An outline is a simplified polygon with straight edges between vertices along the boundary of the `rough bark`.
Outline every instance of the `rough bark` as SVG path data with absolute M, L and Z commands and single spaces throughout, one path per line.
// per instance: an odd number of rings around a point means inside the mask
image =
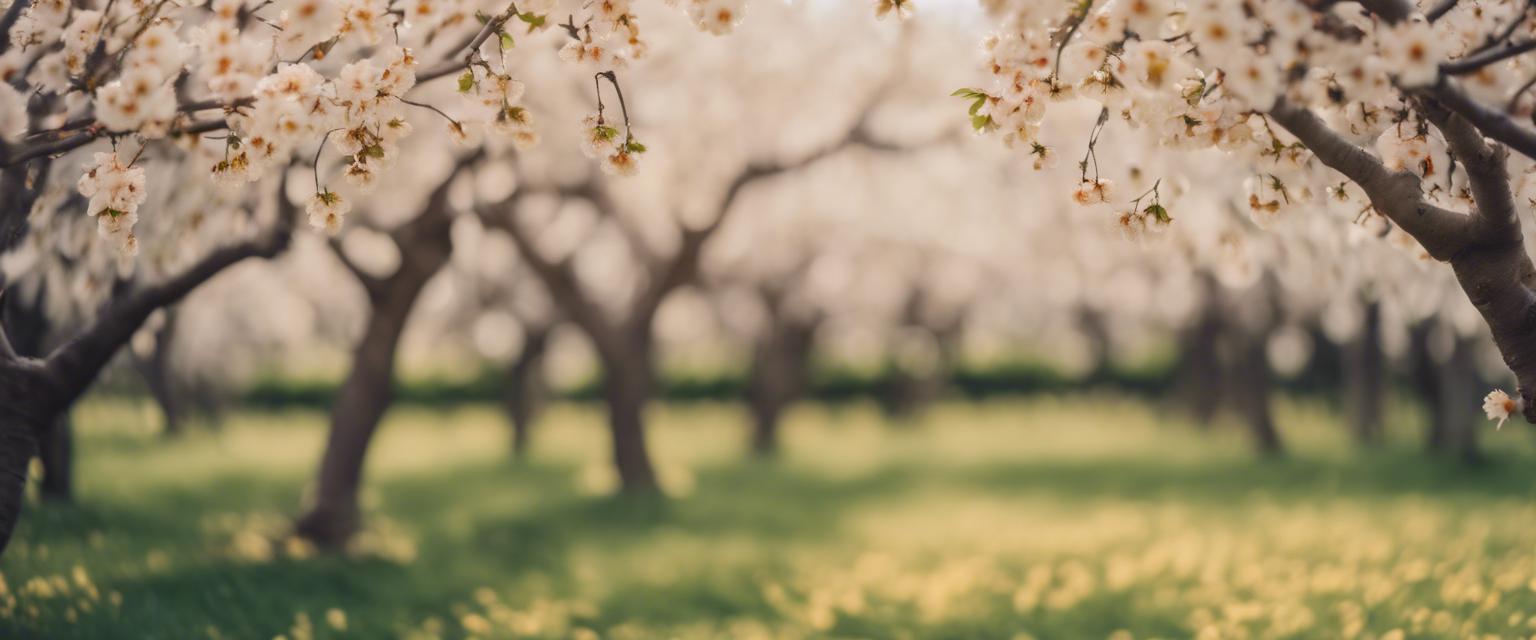
M 36 445 L 37 458 L 43 468 L 39 486 L 39 496 L 50 501 L 65 502 L 72 500 L 71 476 L 72 472 L 72 439 L 70 420 L 66 409 L 49 422 L 38 435 Z M 39 291 L 36 298 L 28 302 L 19 297 L 7 296 L 4 301 L 3 324 L 11 345 L 17 355 L 30 358 L 45 357 L 53 331 L 43 309 L 48 291 Z
M 526 459 L 530 450 L 534 425 L 545 404 L 549 386 L 543 374 L 544 357 L 547 352 L 553 328 L 545 326 L 526 327 L 522 350 L 509 369 L 505 401 L 505 406 L 512 429 L 511 450 L 513 457 L 518 460 Z
M 1348 346 L 1344 375 L 1346 382 L 1345 404 L 1348 408 L 1351 431 L 1358 444 L 1371 447 L 1379 446 L 1383 439 L 1384 412 L 1386 389 L 1386 370 L 1385 355 L 1382 348 L 1381 311 L 1379 302 L 1371 302 L 1365 306 L 1359 333 Z
M 58 394 L 50 385 L 38 361 L 24 358 L 8 358 L 0 362 L 0 553 L 8 546 L 21 517 L 30 462 L 36 454 L 38 438 L 51 414 L 39 400 Z
M 51 425 L 45 428 L 38 443 L 38 455 L 42 468 L 42 474 L 38 486 L 40 498 L 53 502 L 69 502 L 73 500 L 73 463 L 74 459 L 72 419 L 67 411 L 56 416 Z

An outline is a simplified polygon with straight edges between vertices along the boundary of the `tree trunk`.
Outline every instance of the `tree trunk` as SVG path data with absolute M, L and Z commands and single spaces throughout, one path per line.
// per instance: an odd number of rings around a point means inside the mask
M 505 403 L 512 430 L 511 448 L 513 457 L 518 460 L 525 460 L 529 453 L 532 429 L 545 402 L 548 389 L 542 368 L 552 330 L 548 327 L 527 328 L 522 351 L 510 368 Z
M 73 498 L 72 482 L 73 470 L 73 445 L 72 420 L 67 410 L 55 418 L 50 426 L 41 434 L 38 444 L 38 455 L 42 465 L 43 474 L 39 484 L 39 494 L 41 498 L 54 502 L 70 502 Z
M 1194 323 L 1179 332 L 1177 342 L 1179 346 L 1179 362 L 1177 366 L 1176 401 L 1199 427 L 1210 428 L 1220 407 L 1224 389 L 1221 356 L 1218 345 L 1222 329 L 1219 284 L 1209 273 L 1202 276 L 1203 302 Z
M 34 435 L 34 447 L 43 471 L 39 486 L 39 496 L 50 501 L 67 502 L 73 499 L 71 486 L 72 464 L 71 428 L 67 408 L 58 416 L 40 423 L 48 426 Z M 50 337 L 50 324 L 42 309 L 47 291 L 40 291 L 31 305 L 18 298 L 7 298 L 4 312 L 4 329 L 17 355 L 34 358 L 47 355 Z
M 1442 394 L 1441 375 L 1441 364 L 1435 361 L 1432 346 L 1435 325 L 1433 321 L 1426 320 L 1416 323 L 1410 330 L 1410 382 L 1415 394 L 1422 401 L 1425 420 L 1424 446 L 1427 452 L 1435 453 L 1443 451 L 1448 447 L 1448 429 L 1444 419 L 1448 408 Z
M 748 402 L 752 420 L 751 448 L 754 455 L 764 459 L 775 457 L 779 451 L 779 428 L 784 410 L 801 396 L 815 334 L 819 323 L 817 319 L 799 320 L 774 313 L 754 352 L 748 383 Z
M 612 435 L 613 457 L 623 491 L 627 493 L 653 493 L 658 491 L 658 484 L 648 451 L 644 426 L 644 413 L 652 391 L 652 379 L 651 358 L 646 347 L 641 346 L 632 353 L 605 358 L 605 392 Z
M 45 431 L 44 426 L 67 405 L 40 362 L 26 358 L 0 357 L 0 553 L 8 546 L 21 517 L 31 461 L 37 454 L 39 435 Z
M 1439 395 L 1444 398 L 1437 422 L 1443 425 L 1444 451 L 1469 464 L 1480 464 L 1484 459 L 1477 440 L 1481 421 L 1476 411 L 1468 409 L 1478 405 L 1481 391 L 1472 342 L 1457 336 L 1449 360 L 1438 368 Z
M 1384 408 L 1386 387 L 1385 372 L 1385 357 L 1382 348 L 1380 303 L 1372 302 L 1366 305 L 1360 333 L 1350 346 L 1346 359 L 1346 404 L 1353 433 L 1357 442 L 1364 446 L 1379 446 L 1383 439 Z
M 447 261 L 452 247 L 447 233 L 450 219 L 445 217 L 439 225 L 400 234 L 401 267 L 387 280 L 365 281 L 370 293 L 370 314 L 362 337 L 355 350 L 352 368 L 343 384 L 331 412 L 331 427 L 308 510 L 295 524 L 295 533 L 326 549 L 342 549 L 362 525 L 358 496 L 367 449 L 382 417 L 391 402 L 397 347 L 413 306 L 423 288 Z
M 12 407 L 7 406 L 0 409 L 0 552 L 6 548 L 19 522 L 23 507 L 30 463 L 37 451 L 37 438 L 40 428 L 11 412 Z
M 1284 454 L 1284 447 L 1273 417 L 1272 398 L 1273 378 L 1267 362 L 1264 334 L 1242 336 L 1243 343 L 1232 371 L 1231 381 L 1235 389 L 1234 397 L 1240 418 L 1248 430 L 1256 451 L 1267 458 Z
M 167 437 L 174 437 L 184 433 L 183 415 L 180 396 L 184 390 L 178 389 L 171 364 L 176 318 L 175 307 L 168 307 L 163 310 L 164 324 L 155 331 L 153 351 L 146 357 L 134 358 L 136 368 L 161 412 L 163 420 L 162 434 Z

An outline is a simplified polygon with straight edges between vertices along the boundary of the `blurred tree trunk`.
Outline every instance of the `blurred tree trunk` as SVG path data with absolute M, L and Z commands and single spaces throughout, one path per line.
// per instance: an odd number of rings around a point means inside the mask
M 1079 329 L 1087 342 L 1089 365 L 1084 379 L 1091 384 L 1106 382 L 1110 376 L 1112 365 L 1112 337 L 1104 312 L 1082 303 L 1074 312 Z
M 1485 460 L 1479 446 L 1480 417 L 1475 409 L 1481 400 L 1481 388 L 1472 340 L 1457 335 L 1449 361 L 1440 370 L 1442 394 L 1446 401 L 1442 405 L 1443 421 L 1447 426 L 1450 451 L 1459 459 L 1469 464 L 1479 464 Z
M 1422 402 L 1425 416 L 1425 449 L 1430 452 L 1443 452 L 1449 445 L 1449 429 L 1445 419 L 1448 407 L 1442 391 L 1441 376 L 1441 364 L 1436 362 L 1431 344 L 1435 326 L 1433 320 L 1424 320 L 1413 325 L 1410 330 L 1410 380 L 1415 393 Z
M 427 205 L 417 217 L 388 234 L 398 248 L 400 262 L 396 272 L 385 278 L 375 277 L 351 262 L 342 248 L 333 243 L 337 256 L 365 288 L 369 302 L 369 314 L 362 337 L 355 348 L 352 366 L 332 408 L 330 430 L 308 509 L 295 523 L 295 533 L 325 549 L 342 549 L 362 525 L 358 497 L 366 453 L 381 418 L 392 401 L 396 354 L 400 339 L 417 298 L 428 282 L 447 264 L 452 250 L 450 231 L 453 215 L 447 201 L 447 192 L 453 177 L 452 173 L 431 195 Z
M 153 332 L 154 347 L 148 356 L 134 358 L 135 368 L 145 383 L 162 414 L 163 422 L 163 436 L 174 437 L 184 434 L 183 412 L 181 406 L 181 397 L 185 390 L 178 387 L 171 363 L 177 314 L 175 307 L 168 307 L 162 311 L 163 323 Z
M 1177 340 L 1179 355 L 1176 386 L 1174 394 L 1177 404 L 1187 411 L 1198 427 L 1209 428 L 1213 423 L 1225 393 L 1221 357 L 1217 344 L 1223 330 L 1220 285 L 1210 273 L 1202 273 L 1200 278 L 1202 301 L 1194 322 L 1180 331 Z
M 513 457 L 518 460 L 525 460 L 529 453 L 533 427 L 545 404 L 548 392 L 548 385 L 543 373 L 543 364 L 553 329 L 551 325 L 525 326 L 524 344 L 521 351 L 510 367 L 504 403 L 512 429 L 511 449 Z
M 603 354 L 605 373 L 604 388 L 609 414 L 614 460 L 623 491 L 627 493 L 654 493 L 659 487 L 649 454 L 646 439 L 644 414 L 652 393 L 653 378 L 652 357 L 648 334 L 622 350 Z
M 1257 452 L 1269 458 L 1284 454 L 1284 447 L 1273 416 L 1272 401 L 1273 377 L 1268 364 L 1266 349 L 1267 337 L 1264 332 L 1241 332 L 1240 343 L 1229 379 L 1235 389 L 1233 394 L 1239 416 L 1248 430 L 1253 444 Z
M 783 411 L 803 394 L 810 356 L 820 322 L 819 318 L 800 319 L 778 308 L 777 301 L 769 300 L 770 309 L 768 325 L 755 347 L 748 380 L 748 402 L 752 417 L 751 451 L 760 458 L 772 458 L 779 452 L 779 429 Z
M 1357 442 L 1364 446 L 1379 446 L 1383 439 L 1384 411 L 1386 388 L 1385 357 L 1382 346 L 1381 311 L 1379 302 L 1372 301 L 1365 306 L 1360 332 L 1347 350 L 1345 364 L 1345 401 L 1352 431 Z

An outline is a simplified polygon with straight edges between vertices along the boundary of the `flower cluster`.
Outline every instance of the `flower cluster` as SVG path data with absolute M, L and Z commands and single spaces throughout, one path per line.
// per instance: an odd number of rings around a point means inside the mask
M 600 160 L 602 169 L 610 175 L 629 176 L 636 172 L 640 155 L 646 151 L 645 146 L 628 134 L 621 134 L 619 129 L 606 122 L 600 113 L 587 116 L 582 123 L 582 151 L 590 158 Z
M 1112 122 L 1122 123 L 1153 145 L 1176 150 L 1216 149 L 1233 154 L 1250 170 L 1247 205 L 1255 221 L 1264 227 L 1298 206 L 1322 201 L 1339 177 L 1313 159 L 1310 152 L 1279 129 L 1266 114 L 1280 98 L 1312 109 L 1351 142 L 1373 148 L 1389 168 L 1411 171 L 1426 179 L 1426 194 L 1440 205 L 1465 210 L 1472 205 L 1463 176 L 1444 165 L 1450 162 L 1439 134 L 1417 119 L 1404 91 L 1438 82 L 1442 63 L 1473 53 L 1502 25 L 1518 36 L 1533 31 L 1513 15 L 1518 8 L 1486 2 L 1460 3 L 1433 23 L 1418 15 L 1390 24 L 1350 2 L 1315 11 L 1298 2 L 1244 2 L 1240 0 L 1079 0 L 1065 6 L 1021 0 L 988 0 L 983 3 L 1000 28 L 984 41 L 982 70 L 991 78 L 989 87 L 955 92 L 970 102 L 973 128 L 996 135 L 1009 147 L 1026 149 L 1040 167 L 1051 152 L 1038 137 L 1051 104 L 1085 100 L 1096 103 Z M 1480 70 L 1468 90 L 1483 97 L 1507 100 L 1500 77 L 1519 62 Z M 1114 205 L 1095 191 L 1098 177 L 1085 171 L 1075 197 L 1079 203 Z M 900 12 L 905 2 L 877 0 L 879 10 Z M 1119 215 L 1121 227 L 1140 228 L 1135 216 Z M 1103 122 L 1089 134 L 1090 153 Z
M 146 197 L 144 168 L 123 163 L 117 152 L 94 153 L 93 163 L 86 165 L 86 172 L 78 181 L 77 188 L 79 193 L 89 199 L 87 213 L 98 220 L 98 231 L 101 237 L 111 240 L 126 254 L 134 254 L 137 250 L 137 240 L 132 230 L 138 219 L 138 209 Z

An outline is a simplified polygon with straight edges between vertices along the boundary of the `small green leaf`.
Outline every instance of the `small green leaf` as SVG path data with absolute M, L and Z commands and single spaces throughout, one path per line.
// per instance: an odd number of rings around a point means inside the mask
M 515 42 L 512 36 L 507 31 L 500 31 L 499 35 L 501 47 L 505 49 L 512 48 L 515 46 Z
M 990 115 L 973 115 L 971 118 L 971 123 L 974 130 L 978 131 L 982 131 L 989 128 L 994 124 Z
M 962 87 L 949 94 L 953 97 L 958 97 L 973 98 L 979 95 L 984 95 L 978 90 L 971 88 L 966 88 Z
M 546 23 L 547 15 L 537 15 L 525 13 L 519 13 L 518 18 L 529 25 L 530 30 L 544 27 Z
M 364 156 L 375 158 L 383 158 L 385 154 L 383 147 L 378 145 L 374 145 L 366 148 L 362 152 Z
M 467 70 L 458 77 L 458 91 L 462 93 L 466 93 L 473 89 L 476 83 L 474 74 L 472 70 Z
M 635 140 L 631 140 L 626 143 L 625 148 L 632 153 L 645 153 L 647 149 L 643 144 Z
M 978 96 L 973 102 L 969 110 L 969 114 L 972 116 L 976 116 L 978 112 L 987 101 L 987 96 Z
M 605 140 L 610 140 L 616 137 L 619 131 L 616 128 L 604 125 L 597 125 L 593 130 L 596 137 Z
M 1168 223 L 1172 222 L 1172 218 L 1163 206 L 1157 203 L 1153 203 L 1144 209 L 1144 212 L 1154 217 L 1160 223 Z

